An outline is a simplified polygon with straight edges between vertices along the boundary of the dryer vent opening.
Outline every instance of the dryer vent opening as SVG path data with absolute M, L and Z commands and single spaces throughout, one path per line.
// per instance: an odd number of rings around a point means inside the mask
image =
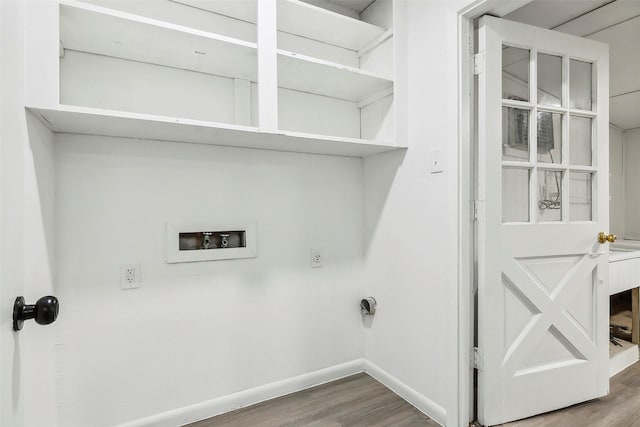
M 377 305 L 376 299 L 372 297 L 368 297 L 361 300 L 360 305 L 361 313 L 364 315 L 374 315 L 376 311 Z

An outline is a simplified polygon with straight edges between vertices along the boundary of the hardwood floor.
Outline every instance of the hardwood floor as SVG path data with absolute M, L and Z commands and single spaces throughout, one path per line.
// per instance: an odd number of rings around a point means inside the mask
M 191 424 L 187 427 L 296 427 L 300 426 L 319 427 L 380 427 L 384 426 L 403 427 L 437 427 L 436 423 L 366 374 L 359 374 L 336 381 Z M 612 378 L 609 396 L 549 413 L 502 425 L 504 427 L 640 427 L 640 363 L 636 363 Z
M 439 425 L 365 373 L 352 376 L 238 410 L 188 425 L 188 427 L 250 427 L 254 426 L 267 427 L 296 427 L 300 426 L 319 427 L 380 427 L 384 426 L 405 427 L 435 427 Z
M 504 427 L 616 427 L 640 427 L 640 363 L 636 363 L 610 379 L 610 394 L 603 398 L 580 404 L 571 407 L 511 423 L 503 424 Z

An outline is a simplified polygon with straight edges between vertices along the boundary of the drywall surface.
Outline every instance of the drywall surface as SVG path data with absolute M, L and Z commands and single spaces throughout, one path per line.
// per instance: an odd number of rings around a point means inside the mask
M 610 232 L 622 237 L 624 234 L 624 199 L 625 195 L 624 191 L 623 144 L 623 131 L 610 125 L 609 132 L 609 148 L 610 178 L 609 182 L 610 194 Z
M 406 25 L 396 26 L 394 37 L 406 37 L 406 50 L 395 53 L 397 61 L 395 95 L 399 121 L 397 136 L 400 142 L 407 142 L 409 147 L 406 153 L 392 152 L 365 159 L 365 280 L 367 292 L 378 300 L 379 307 L 374 319 L 366 327 L 365 358 L 424 397 L 431 416 L 450 425 L 456 425 L 457 368 L 457 261 L 458 188 L 457 55 L 457 12 L 470 2 L 412 2 L 401 2 L 406 8 Z M 427 168 L 435 149 L 441 150 L 445 171 L 432 174 Z
M 33 321 L 26 322 L 22 331 L 17 333 L 12 331 L 12 307 L 16 296 L 24 295 L 27 303 L 33 304 L 41 296 L 53 293 L 52 275 L 53 219 L 54 170 L 53 153 L 53 135 L 24 109 L 24 14 L 25 2 L 13 1 L 1 1 L 0 6 L 0 89 L 1 110 L 0 131 L 0 347 L 0 426 L 56 426 L 55 367 L 54 347 L 57 325 L 39 326 Z
M 624 211 L 624 237 L 628 239 L 640 240 L 640 191 L 638 191 L 640 180 L 640 168 L 637 167 L 640 163 L 640 129 L 628 130 L 623 132 L 624 172 L 624 186 L 625 190 Z
M 152 141 L 61 134 L 56 136 L 58 261 L 58 284 L 66 305 L 58 354 L 59 424 L 68 427 L 113 425 L 173 410 L 363 357 L 363 344 L 359 308 L 362 268 L 363 167 L 360 159 Z M 257 225 L 257 258 L 175 264 L 165 263 L 165 226 L 166 222 L 220 223 L 254 221 Z M 120 290 L 119 275 L 121 264 L 139 264 L 142 285 L 136 290 Z M 324 250 L 324 268 L 311 268 L 311 247 Z

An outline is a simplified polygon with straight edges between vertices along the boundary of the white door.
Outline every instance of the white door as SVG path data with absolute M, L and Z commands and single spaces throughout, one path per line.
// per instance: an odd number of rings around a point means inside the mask
M 478 120 L 478 219 L 477 223 L 478 295 L 478 420 L 485 425 L 493 425 L 553 410 L 605 395 L 608 390 L 608 244 L 599 244 L 598 233 L 608 229 L 608 47 L 600 43 L 539 28 L 490 17 L 480 19 L 479 33 Z

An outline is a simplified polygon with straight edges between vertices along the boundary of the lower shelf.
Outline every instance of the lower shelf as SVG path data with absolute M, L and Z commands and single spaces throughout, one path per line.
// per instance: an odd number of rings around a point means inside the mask
M 60 105 L 54 108 L 26 107 L 32 112 L 53 132 L 97 135 L 193 143 L 307 153 L 336 155 L 354 157 L 364 157 L 388 151 L 406 148 L 382 142 L 358 139 L 283 131 L 275 133 L 263 132 L 253 127 L 152 115 L 64 105 Z

